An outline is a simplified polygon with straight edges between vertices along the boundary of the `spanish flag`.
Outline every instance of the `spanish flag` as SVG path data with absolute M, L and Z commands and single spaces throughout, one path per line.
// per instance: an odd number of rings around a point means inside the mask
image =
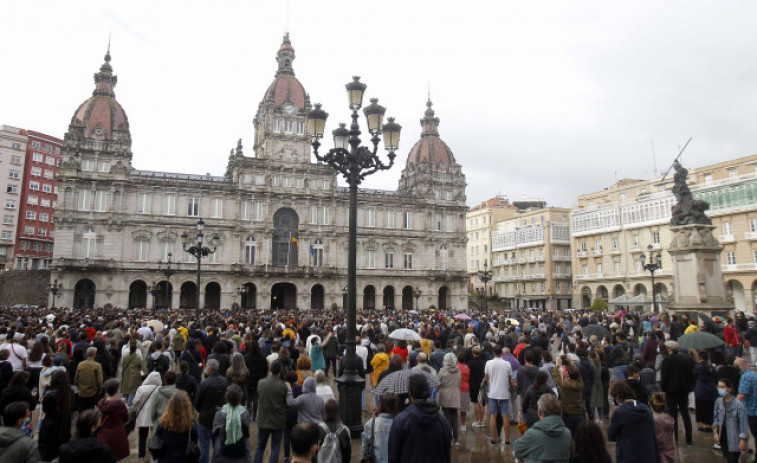
M 294 246 L 299 247 L 299 243 L 297 238 L 298 237 L 292 236 L 291 240 L 293 245 L 296 245 Z

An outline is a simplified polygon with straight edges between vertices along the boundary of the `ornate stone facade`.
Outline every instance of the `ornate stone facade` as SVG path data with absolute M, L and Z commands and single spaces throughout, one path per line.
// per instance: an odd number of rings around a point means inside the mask
M 96 88 L 92 95 L 75 113 L 65 137 L 59 185 L 60 195 L 55 217 L 57 229 L 52 278 L 57 278 L 65 287 L 56 300 L 61 305 L 84 307 L 111 305 L 125 307 L 154 306 L 195 307 L 196 260 L 183 251 L 179 237 L 184 231 L 192 233 L 199 218 L 205 221 L 205 236 L 217 234 L 221 241 L 215 253 L 202 260 L 201 302 L 205 307 L 294 308 L 342 306 L 347 274 L 348 190 L 338 186 L 336 172 L 328 166 L 312 162 L 307 117 L 312 102 L 293 72 L 294 49 L 286 36 L 277 54 L 278 71 L 259 106 L 254 121 L 254 142 L 251 155 L 245 155 L 241 139 L 230 155 L 224 177 L 134 170 L 131 165 L 131 137 L 127 116 L 114 97 L 115 76 L 112 72 L 109 53 L 95 78 Z M 429 102 L 422 123 L 423 135 L 411 150 L 397 191 L 360 190 L 358 202 L 358 307 L 409 309 L 417 305 L 450 308 L 466 307 L 465 236 L 465 178 L 460 166 L 438 135 L 438 121 Z M 168 285 L 171 300 L 165 301 L 167 279 L 162 272 L 170 252 L 175 273 Z

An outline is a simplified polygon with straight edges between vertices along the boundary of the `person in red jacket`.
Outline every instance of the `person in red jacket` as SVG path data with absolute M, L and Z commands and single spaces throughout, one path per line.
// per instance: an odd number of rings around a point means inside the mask
M 742 348 L 742 340 L 739 333 L 737 328 L 734 326 L 734 322 L 732 318 L 727 318 L 727 323 L 724 329 L 724 339 L 725 343 L 729 350 L 730 354 L 736 357 L 740 357 Z

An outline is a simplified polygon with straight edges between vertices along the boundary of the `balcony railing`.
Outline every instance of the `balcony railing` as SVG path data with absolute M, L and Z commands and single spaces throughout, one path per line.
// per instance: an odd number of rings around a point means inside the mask
M 584 258 L 588 256 L 588 251 L 577 251 L 577 256 L 580 258 Z
M 719 234 L 718 239 L 720 243 L 731 243 L 735 241 L 734 235 L 733 234 L 729 234 L 727 235 L 720 235 Z

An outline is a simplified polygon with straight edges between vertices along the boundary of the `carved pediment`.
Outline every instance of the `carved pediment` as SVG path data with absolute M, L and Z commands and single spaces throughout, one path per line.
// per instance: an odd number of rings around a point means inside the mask
M 176 233 L 167 229 L 159 232 L 157 234 L 159 241 L 167 241 L 171 242 L 175 241 L 177 237 Z
M 143 227 L 141 227 L 131 232 L 131 234 L 134 240 L 137 240 L 146 241 L 150 240 L 152 236 L 152 232 L 151 232 Z

